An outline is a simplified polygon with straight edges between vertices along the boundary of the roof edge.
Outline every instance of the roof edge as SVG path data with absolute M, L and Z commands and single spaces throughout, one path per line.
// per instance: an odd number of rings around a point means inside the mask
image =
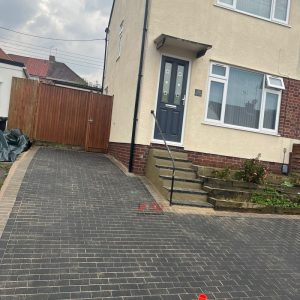
M 11 65 L 23 68 L 26 66 L 22 63 L 10 60 L 2 59 L 0 57 L 0 63 Z
M 67 86 L 74 87 L 82 89 L 87 90 L 98 92 L 102 92 L 102 90 L 101 88 L 93 87 L 91 86 L 78 84 L 74 82 L 66 81 L 50 78 L 49 77 L 45 79 L 47 79 L 52 81 L 53 83 Z

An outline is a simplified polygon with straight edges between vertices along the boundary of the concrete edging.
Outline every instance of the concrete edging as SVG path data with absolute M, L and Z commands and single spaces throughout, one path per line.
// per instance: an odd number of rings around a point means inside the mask
M 17 160 L 13 164 L 9 171 L 7 178 L 5 180 L 0 192 L 0 239 L 1 237 L 13 207 L 21 186 L 23 180 L 29 165 L 39 148 L 40 147 L 32 147 L 32 148 L 20 155 Z

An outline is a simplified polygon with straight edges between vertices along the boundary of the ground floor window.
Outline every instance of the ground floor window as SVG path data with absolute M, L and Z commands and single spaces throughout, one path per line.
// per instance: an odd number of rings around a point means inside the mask
M 277 133 L 278 129 L 278 123 L 282 89 L 284 89 L 284 83 L 282 78 L 277 77 L 258 72 L 216 63 L 212 63 L 210 69 L 209 92 L 206 116 L 206 120 L 214 122 L 226 126 L 251 129 L 255 131 Z

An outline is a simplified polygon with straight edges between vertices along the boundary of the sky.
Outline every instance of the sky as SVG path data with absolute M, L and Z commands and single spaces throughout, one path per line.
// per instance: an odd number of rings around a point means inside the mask
M 107 27 L 111 8 L 113 0 L 0 0 L 0 26 L 28 34 L 61 39 L 98 39 L 105 38 L 105 28 Z M 104 58 L 105 41 L 81 42 L 67 42 L 39 39 L 7 31 L 0 28 L 0 46 L 6 53 L 10 53 L 39 58 L 48 59 L 50 54 L 55 56 L 57 61 L 64 62 L 79 75 L 89 82 L 94 84 L 101 83 Z

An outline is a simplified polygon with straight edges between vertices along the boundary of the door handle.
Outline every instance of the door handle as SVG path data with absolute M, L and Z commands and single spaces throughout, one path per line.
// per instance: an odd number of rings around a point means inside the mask
M 172 108 L 172 109 L 176 109 L 178 107 L 175 105 L 165 104 L 165 107 Z
M 182 100 L 183 107 L 185 105 L 186 97 L 186 96 L 185 94 Z
M 92 123 L 93 121 L 93 119 L 89 119 L 88 122 Z

